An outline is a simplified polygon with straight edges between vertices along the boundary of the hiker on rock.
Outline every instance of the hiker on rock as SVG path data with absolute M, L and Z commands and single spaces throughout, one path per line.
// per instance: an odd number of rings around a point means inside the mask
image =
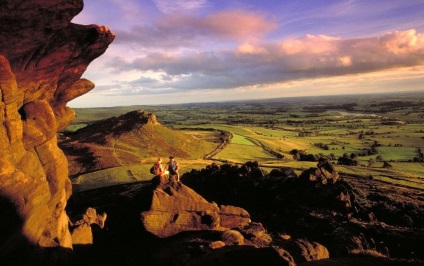
M 156 162 L 154 164 L 152 168 L 153 168 L 153 174 L 161 176 L 168 173 L 168 171 L 165 171 L 165 170 L 161 163 L 162 163 L 162 159 L 160 158 L 158 158 Z
M 175 160 L 173 156 L 171 156 L 169 157 L 170 161 L 166 163 L 165 170 L 169 171 L 170 178 L 171 177 L 175 177 L 176 182 L 178 182 L 180 181 L 180 177 L 178 172 L 179 166 L 178 162 Z

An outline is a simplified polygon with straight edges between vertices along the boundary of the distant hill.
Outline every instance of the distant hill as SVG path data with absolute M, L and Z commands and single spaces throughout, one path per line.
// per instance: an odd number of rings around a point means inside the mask
M 73 131 L 94 121 L 128 113 L 128 112 L 140 109 L 148 110 L 155 113 L 162 124 L 172 127 L 209 123 L 210 122 L 228 124 L 235 124 L 236 121 L 228 119 L 228 112 L 231 111 L 233 116 L 237 116 L 239 112 L 262 115 L 265 114 L 286 113 L 291 111 L 296 112 L 305 110 L 306 111 L 338 110 L 351 111 L 363 113 L 372 113 L 391 110 L 397 104 L 402 104 L 398 107 L 402 107 L 423 106 L 424 91 L 408 92 L 360 94 L 315 96 L 293 97 L 249 100 L 233 100 L 224 102 L 191 103 L 179 104 L 157 105 L 142 105 L 88 108 L 74 108 L 75 114 L 75 118 L 72 123 L 66 130 Z
M 70 176 L 94 171 L 102 169 L 126 165 L 138 164 L 142 161 L 153 161 L 158 157 L 163 157 L 165 162 L 170 155 L 178 158 L 191 159 L 198 159 L 212 151 L 216 148 L 216 144 L 199 139 L 194 136 L 177 131 L 164 126 L 157 121 L 154 113 L 143 111 L 145 110 L 136 110 L 123 115 L 102 120 L 92 123 L 88 126 L 71 133 L 66 134 L 64 138 L 59 141 L 59 145 L 66 155 L 69 162 Z

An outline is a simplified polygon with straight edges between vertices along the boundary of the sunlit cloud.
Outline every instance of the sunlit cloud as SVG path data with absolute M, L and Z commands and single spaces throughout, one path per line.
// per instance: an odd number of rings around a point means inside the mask
M 210 29 L 211 32 L 215 32 L 217 36 L 222 36 L 239 39 L 244 39 L 250 37 L 261 36 L 275 29 L 277 25 L 271 22 L 266 19 L 265 15 L 258 13 L 254 13 L 241 10 L 230 10 L 215 13 L 205 18 L 201 25 L 206 29 Z
M 258 55 L 263 54 L 267 54 L 268 52 L 265 48 L 255 45 L 248 43 L 243 43 L 237 47 L 237 53 L 242 54 L 256 54 Z
M 392 34 L 387 34 L 381 38 L 381 41 L 387 49 L 389 51 L 397 55 L 404 55 L 416 53 L 423 53 L 424 49 L 423 50 L 424 44 L 424 34 L 417 34 L 415 29 L 404 31 L 398 31 Z
M 345 66 L 343 67 L 350 66 L 352 65 L 352 58 L 349 56 L 342 56 L 338 58 L 339 62 L 340 62 L 340 66 Z
M 294 39 L 283 41 L 281 44 L 281 52 L 288 55 L 303 54 L 307 53 L 308 54 L 317 54 L 330 53 L 334 53 L 337 48 L 334 44 L 339 38 L 332 37 L 323 35 L 315 36 L 317 35 L 308 35 L 303 38 Z
M 239 10 L 219 11 L 203 17 L 192 14 L 177 14 L 160 17 L 154 24 L 133 26 L 130 30 L 117 30 L 117 36 L 116 43 L 123 43 L 136 45 L 138 47 L 164 49 L 172 47 L 198 47 L 202 45 L 218 41 L 238 41 L 258 38 L 275 29 L 276 24 L 269 22 L 263 14 L 256 13 Z
M 183 90 L 209 88 L 226 88 L 256 85 L 263 85 L 302 79 L 346 75 L 381 71 L 389 69 L 402 67 L 421 66 L 424 62 L 424 36 L 412 30 L 401 32 L 388 33 L 380 37 L 353 39 L 344 39 L 325 36 L 308 36 L 301 38 L 269 43 L 263 43 L 259 47 L 245 42 L 232 50 L 182 53 L 159 52 L 153 53 L 131 60 L 127 60 L 121 57 L 115 57 L 108 65 L 112 67 L 115 72 L 120 73 L 130 71 L 138 71 L 142 73 L 147 71 L 160 72 L 168 80 L 161 85 Z

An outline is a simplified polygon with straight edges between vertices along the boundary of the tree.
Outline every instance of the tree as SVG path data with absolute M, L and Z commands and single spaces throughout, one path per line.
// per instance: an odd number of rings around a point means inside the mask
M 354 159 L 352 159 L 347 156 L 348 157 L 339 157 L 338 162 L 336 162 L 340 165 L 356 166 L 358 165 L 358 161 Z
M 389 162 L 385 161 L 384 160 L 383 167 L 384 168 L 393 168 L 393 167 Z
M 376 162 L 376 160 L 372 158 L 371 157 L 368 161 L 368 167 L 372 167 Z

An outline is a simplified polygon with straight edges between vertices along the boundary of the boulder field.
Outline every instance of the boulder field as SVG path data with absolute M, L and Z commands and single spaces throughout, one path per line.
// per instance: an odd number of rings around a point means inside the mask
M 109 215 L 103 229 L 94 229 L 93 245 L 87 250 L 75 245 L 76 260 L 105 265 L 136 265 L 141 262 L 145 265 L 260 265 L 266 262 L 266 265 L 421 265 L 423 258 L 423 249 L 420 244 L 424 239 L 421 214 L 424 206 L 419 193 L 413 189 L 404 189 L 370 180 L 340 175 L 331 163 L 321 159 L 315 167 L 305 170 L 299 176 L 291 167 L 276 168 L 269 172 L 262 169 L 254 162 L 238 165 L 226 164 L 220 165 L 212 164 L 201 170 L 193 170 L 182 175 L 180 182 L 169 181 L 168 176 L 155 177 L 151 180 L 78 192 L 71 196 L 68 208 L 71 219 L 76 219 L 76 215 L 85 211 L 88 204 Z M 409 224 L 402 220 L 393 219 L 388 212 L 380 213 L 383 203 L 392 205 L 391 210 L 410 217 L 414 224 Z M 381 194 L 374 189 L 380 184 Z M 399 193 L 397 199 L 391 198 Z
M 128 265 L 137 265 L 141 263 L 148 265 L 258 265 L 265 261 L 269 265 L 294 265 L 305 262 L 329 258 L 330 254 L 326 247 L 319 243 L 305 238 L 292 238 L 288 235 L 271 235 L 261 222 L 253 221 L 248 211 L 240 207 L 229 205 L 222 205 L 207 200 L 185 184 L 171 180 L 166 175 L 161 177 L 157 176 L 150 181 L 113 186 L 74 193 L 69 204 L 71 218 L 82 212 L 88 203 L 109 214 L 104 229 L 97 228 L 94 232 L 93 245 L 88 249 L 84 249 L 79 245 L 75 246 L 76 254 L 74 260 L 79 263 L 97 263 L 109 265 L 121 264 Z

